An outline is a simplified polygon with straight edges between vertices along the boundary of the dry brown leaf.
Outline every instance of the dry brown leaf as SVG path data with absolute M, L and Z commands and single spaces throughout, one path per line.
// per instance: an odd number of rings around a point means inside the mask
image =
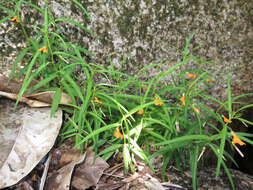
M 26 98 L 30 98 L 34 99 L 47 103 L 51 104 L 53 100 L 53 97 L 55 93 L 55 91 L 45 91 L 47 92 L 43 92 L 34 94 L 30 94 L 25 96 Z M 72 102 L 70 98 L 66 93 L 62 92 L 61 95 L 62 95 L 61 97 L 60 104 L 71 104 Z
M 62 160 L 66 160 L 68 162 L 62 161 L 65 163 L 69 163 L 58 170 L 52 173 L 48 178 L 46 182 L 45 187 L 44 189 L 57 190 L 68 190 L 70 186 L 70 183 L 73 170 L 76 164 L 82 163 L 85 157 L 85 154 L 80 155 L 80 151 L 76 151 L 70 150 L 66 153 L 61 156 L 63 157 Z
M 18 185 L 16 189 L 14 190 L 34 190 L 34 189 L 29 183 L 25 181 L 26 182 L 21 183 L 23 184 Z
M 20 100 L 20 102 L 25 103 L 31 107 L 33 108 L 44 107 L 48 107 L 52 104 L 45 103 L 40 101 L 35 100 L 31 100 L 27 98 L 23 97 L 21 97 Z M 2 96 L 13 100 L 17 100 L 18 95 L 17 94 L 9 93 L 6 92 L 0 91 L 0 96 Z
M 29 94 L 21 97 L 20 102 L 26 103 L 27 104 L 31 107 L 46 107 L 51 106 L 55 92 L 56 91 L 45 91 L 47 92 L 42 92 L 33 94 Z M 17 100 L 18 94 L 22 86 L 22 81 L 11 80 L 9 84 L 8 83 L 8 78 L 0 75 L 0 96 L 3 96 L 13 100 Z M 67 94 L 63 92 L 62 91 L 61 96 L 60 104 L 71 104 L 72 102 L 68 94 Z M 37 84 L 37 81 L 32 81 L 30 85 L 29 84 L 29 88 Z
M 97 157 L 94 162 L 95 155 L 94 152 L 89 149 L 87 149 L 86 153 L 86 157 L 85 162 L 78 166 L 76 170 L 74 172 L 72 180 L 72 186 L 76 188 L 77 189 L 83 190 L 87 189 L 92 186 L 96 186 L 99 180 L 102 175 L 104 170 L 110 166 L 102 159 L 103 158 Z
M 13 109 L 15 102 L 7 99 L 0 98 L 0 145 L 1 149 L 0 154 L 0 188 L 8 187 L 15 184 L 29 173 L 48 152 L 52 147 L 58 134 L 62 121 L 62 112 L 60 109 L 55 113 L 54 117 L 50 118 L 50 108 L 29 108 L 23 104 L 19 104 L 16 110 Z
M 23 81 L 11 80 L 8 84 L 8 77 L 0 75 L 0 91 L 8 92 L 11 93 L 18 94 L 18 93 L 20 90 L 22 86 Z M 32 81 L 28 88 L 29 88 L 37 84 L 38 82 L 39 81 L 32 80 Z

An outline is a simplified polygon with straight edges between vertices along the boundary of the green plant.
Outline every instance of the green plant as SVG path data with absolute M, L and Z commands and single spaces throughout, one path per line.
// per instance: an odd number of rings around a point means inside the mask
M 68 18 L 53 18 L 47 2 L 44 10 L 28 1 L 20 0 L 15 2 L 15 10 L 0 6 L 6 12 L 10 15 L 2 19 L 0 23 L 7 21 L 12 18 L 19 24 L 26 38 L 30 45 L 21 52 L 14 64 L 11 74 L 10 79 L 24 75 L 24 82 L 18 95 L 17 104 L 23 95 L 32 92 L 54 90 L 55 94 L 53 99 L 51 116 L 55 113 L 60 103 L 61 93 L 65 92 L 70 96 L 72 103 L 63 108 L 66 114 L 66 120 L 61 130 L 61 141 L 71 138 L 75 139 L 75 148 L 84 148 L 91 144 L 96 152 L 106 160 L 110 158 L 115 152 L 122 151 L 125 170 L 134 172 L 134 160 L 135 155 L 141 158 L 153 169 L 150 159 L 163 154 L 162 176 L 165 181 L 166 166 L 170 163 L 174 163 L 178 168 L 187 167 L 188 161 L 192 176 L 193 189 L 197 189 L 197 169 L 200 158 L 204 161 L 202 155 L 206 149 L 212 150 L 217 158 L 216 176 L 218 176 L 222 165 L 226 173 L 233 189 L 235 189 L 231 175 L 223 159 L 224 156 L 234 161 L 232 157 L 224 150 L 225 144 L 235 147 L 236 143 L 243 145 L 239 138 L 249 144 L 253 144 L 249 138 L 251 134 L 233 132 L 229 124 L 235 119 L 239 120 L 245 125 L 253 123 L 241 118 L 240 112 L 253 105 L 246 105 L 235 111 L 233 109 L 233 104 L 238 103 L 237 99 L 253 94 L 246 94 L 231 98 L 230 77 L 228 73 L 228 92 L 227 101 L 222 102 L 204 92 L 211 87 L 213 77 L 209 72 L 202 69 L 201 65 L 209 63 L 190 55 L 189 45 L 194 34 L 189 35 L 184 50 L 177 49 L 182 55 L 182 61 L 171 67 L 167 71 L 161 72 L 149 80 L 140 80 L 148 69 L 168 64 L 166 63 L 152 64 L 141 69 L 136 76 L 131 76 L 115 69 L 109 56 L 111 69 L 107 69 L 95 63 L 86 63 L 83 59 L 83 54 L 93 56 L 93 54 L 80 46 L 67 42 L 61 32 L 58 22 L 66 22 L 70 23 L 94 36 L 92 32 L 80 24 Z M 24 3 L 38 10 L 44 17 L 44 27 L 35 26 L 39 31 L 36 37 L 32 39 L 28 36 L 23 23 L 20 19 L 20 6 Z M 82 74 L 86 77 L 85 81 L 81 80 L 73 71 L 77 66 L 81 66 Z M 97 74 L 107 78 L 108 83 L 95 83 L 94 78 Z M 212 101 L 220 107 L 216 112 L 209 108 L 205 103 Z M 184 65 L 194 62 L 199 67 L 194 70 L 185 70 Z M 22 70 L 16 73 L 18 64 L 25 59 L 27 63 Z M 85 15 L 89 17 L 84 7 L 77 1 L 73 0 L 74 4 L 82 10 Z M 32 80 L 40 78 L 40 82 L 29 89 Z M 171 81 L 166 83 L 162 79 L 170 75 Z M 221 114 L 223 110 L 227 111 L 227 118 Z M 214 124 L 213 120 L 219 122 L 219 128 Z M 105 147 L 102 151 L 98 152 L 98 148 Z M 126 57 L 121 63 L 126 63 Z M 234 137 L 238 137 L 236 142 Z M 234 139 L 231 141 L 232 135 Z

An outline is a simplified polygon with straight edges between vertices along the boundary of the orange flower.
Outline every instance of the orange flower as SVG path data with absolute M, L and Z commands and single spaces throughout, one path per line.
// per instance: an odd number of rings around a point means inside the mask
M 164 104 L 164 103 L 160 101 L 159 103 L 158 101 L 158 105 L 161 106 Z
M 20 20 L 15 16 L 10 20 L 13 21 L 17 21 L 15 22 L 20 23 Z
M 196 75 L 191 73 L 187 73 L 187 77 L 190 78 L 195 79 L 196 77 Z
M 194 107 L 194 110 L 199 114 L 200 113 L 200 109 L 199 109 L 196 107 Z
M 100 104 L 102 104 L 102 101 L 100 100 L 96 97 L 95 96 L 94 102 Z
M 114 134 L 115 137 L 118 138 L 120 137 L 122 141 L 124 137 L 123 136 L 118 128 L 116 128 L 116 132 Z
M 162 106 L 163 104 L 162 100 L 161 102 L 158 96 L 156 96 L 154 102 L 155 100 L 155 105 L 158 106 Z
M 206 79 L 207 84 L 208 83 L 212 81 L 209 77 L 208 79 Z
M 233 138 L 232 143 L 235 144 L 240 144 L 238 145 L 242 146 L 247 144 L 241 140 L 234 132 L 232 132 L 233 136 Z
M 142 86 L 143 91 L 147 90 L 147 88 L 144 84 L 140 85 Z
M 186 104 L 185 100 L 185 96 L 183 95 L 180 99 L 180 100 L 182 103 L 184 107 Z
M 225 123 L 232 123 L 232 121 L 227 118 L 224 116 L 223 115 L 223 119 Z
M 142 115 L 143 114 L 143 110 L 141 108 L 137 113 L 137 114 Z
M 39 49 L 38 51 L 41 52 L 48 53 L 48 51 L 45 45 L 44 47 Z

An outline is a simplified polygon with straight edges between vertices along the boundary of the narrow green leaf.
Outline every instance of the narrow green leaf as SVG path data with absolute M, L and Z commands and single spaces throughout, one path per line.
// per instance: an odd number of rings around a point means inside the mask
M 113 152 L 109 152 L 105 154 L 102 156 L 102 159 L 106 161 L 110 158 L 111 158 L 111 156 L 115 153 Z
M 152 165 L 152 164 L 148 158 L 145 153 L 139 146 L 132 138 L 128 138 L 130 142 L 131 151 L 133 152 L 147 163 L 150 168 L 154 171 L 154 169 Z
M 238 118 L 238 120 L 240 120 L 242 122 L 246 123 L 250 125 L 253 125 L 253 122 L 252 122 L 248 120 L 246 120 L 242 118 Z
M 233 118 L 232 117 L 232 107 L 231 92 L 231 88 L 230 79 L 230 75 L 228 72 L 227 79 L 227 94 L 228 98 L 227 96 L 228 100 L 228 105 L 229 119 Z
M 11 79 L 12 79 L 14 74 L 17 69 L 18 63 L 20 63 L 29 50 L 31 50 L 31 47 L 27 47 L 29 48 L 25 48 L 18 56 L 14 62 L 12 68 L 11 72 L 9 76 L 8 83 L 9 83 Z
M 80 142 L 75 145 L 75 149 L 76 148 L 89 139 L 93 137 L 93 136 L 105 131 L 109 130 L 113 128 L 119 127 L 121 124 L 119 123 L 114 123 L 109 125 L 108 125 L 93 131 L 93 132 L 88 135 L 81 140 Z
M 185 47 L 183 52 L 184 60 L 189 52 L 189 47 L 192 37 L 193 39 L 194 33 L 194 32 L 187 38 Z
M 225 145 L 225 143 L 227 135 L 227 126 L 225 125 L 224 124 L 223 129 L 221 132 L 221 139 L 218 155 L 218 159 L 216 171 L 216 177 L 218 177 L 220 170 L 221 162 L 223 158 L 223 154 Z
M 3 11 L 9 12 L 7 13 L 11 16 L 9 17 L 13 17 L 15 14 L 15 12 L 10 9 L 5 7 L 1 5 L 0 4 L 0 9 L 5 10 Z
M 177 143 L 189 141 L 196 140 L 202 140 L 209 141 L 212 139 L 208 136 L 204 135 L 188 135 L 186 136 L 178 137 L 170 140 L 155 144 L 155 146 L 159 146 L 168 145 L 173 143 Z
M 65 17 L 60 17 L 56 19 L 55 18 L 55 22 L 57 22 L 62 21 L 70 23 L 80 28 L 89 33 L 93 36 L 95 36 L 95 35 L 92 31 L 85 27 L 79 24 L 79 23 Z
M 52 55 L 56 55 L 59 56 L 60 55 L 72 58 L 77 61 L 80 61 L 79 58 L 71 54 L 65 52 L 57 51 L 52 53 L 54 54 Z M 70 67 L 72 67 L 72 65 L 67 66 Z
M 53 98 L 51 111 L 50 116 L 51 118 L 53 116 L 58 108 L 61 98 L 61 89 L 60 88 L 56 88 L 58 89 L 56 90 L 54 95 Z
M 35 90 L 40 88 L 41 87 L 45 86 L 51 81 L 55 79 L 58 75 L 59 74 L 55 73 L 53 74 L 39 82 L 39 83 L 27 90 L 27 93 L 29 93 Z
M 173 129 L 164 122 L 164 121 L 156 119 L 150 118 L 145 118 L 145 120 L 149 122 L 154 124 L 158 124 L 163 127 L 169 130 L 169 131 L 173 131 Z
M 47 4 L 46 4 L 44 12 L 44 34 L 47 34 L 48 30 L 48 13 L 47 8 L 48 10 Z
M 126 173 L 128 173 L 129 167 L 129 166 L 131 163 L 131 157 L 129 151 L 128 146 L 129 145 L 125 144 L 123 146 L 123 160 L 124 166 Z
M 43 14 L 44 13 L 42 9 L 34 4 L 28 1 L 23 1 L 24 4 L 27 4 L 32 7 L 36 9 L 41 13 Z
M 152 136 L 160 140 L 164 141 L 167 139 L 165 138 L 161 135 L 160 134 L 153 131 L 144 129 L 145 133 L 147 133 Z
M 163 181 L 167 181 L 166 180 L 165 174 L 167 166 L 168 165 L 172 155 L 172 152 L 169 152 L 163 156 L 163 163 L 161 171 L 162 179 Z
M 228 178 L 233 190 L 235 190 L 235 188 L 232 177 L 231 176 L 230 172 L 227 167 L 224 161 L 222 160 L 221 159 L 221 163 L 228 177 Z M 212 144 L 208 144 L 206 145 L 210 146 L 213 151 L 216 155 L 218 158 L 219 156 L 219 154 L 216 148 Z
M 76 0 L 72 0 L 80 9 L 81 7 L 81 9 L 85 14 L 88 18 L 90 22 L 91 20 L 91 19 L 88 13 L 84 7 Z
M 75 91 L 78 97 L 84 102 L 84 98 L 82 93 L 80 89 L 73 79 L 66 73 L 62 71 L 60 71 L 62 76 L 63 76 L 63 77 L 70 85 Z
M 77 103 L 75 99 L 75 92 L 68 84 L 65 80 L 61 80 L 61 85 L 62 85 L 64 89 L 70 97 L 70 98 L 72 102 L 72 104 L 77 105 Z
M 4 17 L 4 18 L 0 20 L 0 24 L 4 23 L 5 21 L 10 20 L 13 16 L 14 15 L 10 15 L 6 17 Z
M 95 117 L 93 118 L 99 121 L 105 125 L 107 125 L 104 120 L 99 117 L 99 116 L 92 112 L 87 112 L 87 114 L 92 115 L 90 116 Z
M 112 145 L 100 152 L 99 153 L 97 156 L 100 156 L 105 154 L 109 152 L 115 152 L 117 149 L 122 148 L 123 145 L 121 144 L 115 144 L 113 145 Z
M 194 147 L 193 151 L 190 151 L 190 166 L 192 174 L 192 182 L 194 190 L 197 190 L 197 165 L 198 161 L 197 158 L 198 160 L 199 147 L 197 144 L 196 147 Z
M 14 107 L 16 110 L 17 105 L 20 100 L 20 99 L 29 85 L 30 83 L 28 82 L 28 78 L 29 78 L 33 67 L 36 62 L 36 60 L 40 52 L 36 52 L 36 53 L 33 58 L 30 64 L 29 64 L 27 72 L 23 83 L 18 95 L 17 100 Z M 31 81 L 30 79 L 29 81 Z

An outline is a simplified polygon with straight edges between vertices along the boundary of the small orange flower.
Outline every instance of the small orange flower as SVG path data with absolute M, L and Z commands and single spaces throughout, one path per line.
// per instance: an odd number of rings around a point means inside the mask
M 20 23 L 20 20 L 15 16 L 10 20 L 13 21 L 17 21 L 15 22 Z
M 164 103 L 160 101 L 159 103 L 158 101 L 158 106 L 162 106 Z
M 94 102 L 100 104 L 102 104 L 102 101 L 100 100 L 96 97 L 95 96 Z
M 206 79 L 207 84 L 208 83 L 212 81 L 209 77 L 208 79 Z
M 116 128 L 116 132 L 114 134 L 115 137 L 118 138 L 120 137 L 122 141 L 124 137 L 123 136 L 118 128 Z
M 163 104 L 162 100 L 161 102 L 158 96 L 156 96 L 154 102 L 155 100 L 155 105 L 158 106 L 162 106 Z
M 225 123 L 232 123 L 232 121 L 227 118 L 224 116 L 223 115 L 223 119 Z
M 37 51 L 41 52 L 48 53 L 48 51 L 46 47 L 47 46 L 45 46 L 41 48 Z
M 196 77 L 196 75 L 191 73 L 187 73 L 187 77 L 190 78 L 195 79 Z
M 200 109 L 199 109 L 196 107 L 194 107 L 194 110 L 199 114 L 200 113 Z
M 232 132 L 233 136 L 233 138 L 232 143 L 235 144 L 240 144 L 238 145 L 242 146 L 247 144 L 241 140 L 234 132 Z
M 142 86 L 143 91 L 147 90 L 147 88 L 144 84 L 140 85 Z
M 180 100 L 182 103 L 184 107 L 186 104 L 185 99 L 185 95 L 183 95 L 180 99 Z
M 142 115 L 143 114 L 143 110 L 141 109 L 139 110 L 138 110 L 137 114 Z

